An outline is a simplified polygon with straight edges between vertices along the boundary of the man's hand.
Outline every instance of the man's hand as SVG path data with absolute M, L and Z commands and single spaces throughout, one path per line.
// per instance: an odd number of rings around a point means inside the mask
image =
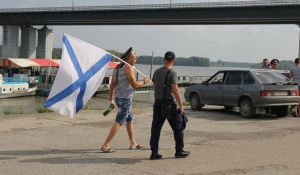
M 115 104 L 112 102 L 110 102 L 110 108 L 114 109 L 115 108 Z
M 145 77 L 143 80 L 147 83 L 151 81 L 152 80 L 148 77 Z
M 180 106 L 179 109 L 182 115 L 184 113 L 184 109 L 183 106 Z

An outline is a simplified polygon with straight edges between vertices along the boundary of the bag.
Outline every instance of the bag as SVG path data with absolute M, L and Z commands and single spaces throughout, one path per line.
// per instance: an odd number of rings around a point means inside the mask
M 168 119 L 175 116 L 176 110 L 177 110 L 177 106 L 174 102 L 170 102 L 166 101 L 167 102 L 163 102 L 161 109 L 161 115 L 163 118 L 167 118 Z
M 167 85 L 167 81 L 168 75 L 171 70 L 170 68 L 167 73 L 165 78 L 165 82 L 163 95 L 163 99 L 161 109 L 161 115 L 163 118 L 167 118 L 167 119 L 171 117 L 174 117 L 176 113 L 177 107 L 177 106 L 172 99 L 172 101 L 165 101 L 165 94 Z

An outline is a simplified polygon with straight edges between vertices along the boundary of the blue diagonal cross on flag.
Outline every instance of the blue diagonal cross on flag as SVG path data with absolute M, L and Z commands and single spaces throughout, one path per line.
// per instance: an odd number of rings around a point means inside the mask
M 47 100 L 44 104 L 44 106 L 58 113 L 72 117 L 82 108 L 93 95 L 96 91 L 100 85 L 104 77 L 108 67 L 110 61 L 111 55 L 99 48 L 70 36 L 64 34 L 63 39 L 63 49 L 62 53 L 61 64 L 57 74 L 49 96 Z

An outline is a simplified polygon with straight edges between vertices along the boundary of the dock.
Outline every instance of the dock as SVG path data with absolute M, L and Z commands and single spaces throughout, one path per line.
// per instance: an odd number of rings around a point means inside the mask
M 134 89 L 135 93 L 137 91 L 145 91 L 154 90 L 154 87 L 151 85 L 147 85 L 145 86 L 144 86 Z M 94 95 L 95 96 L 102 94 L 107 94 L 109 93 L 109 89 L 98 89 Z M 178 87 L 187 87 L 192 85 L 196 83 L 180 83 L 179 82 Z

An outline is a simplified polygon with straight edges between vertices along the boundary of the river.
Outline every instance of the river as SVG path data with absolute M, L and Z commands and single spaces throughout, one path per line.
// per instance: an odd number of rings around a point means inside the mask
M 3 111 L 8 108 L 17 109 L 21 109 L 25 113 L 37 113 L 36 109 L 40 106 L 46 101 L 47 97 L 21 97 L 19 98 L 0 99 L 0 115 L 3 115 L 5 113 Z M 210 76 L 220 70 L 228 69 L 232 70 L 237 69 L 241 69 L 234 67 L 235 68 L 229 67 L 200 67 L 174 66 L 173 69 L 177 72 L 178 76 L 188 75 L 193 76 Z M 108 95 L 102 95 L 100 96 L 94 97 L 85 105 L 84 109 L 106 109 L 108 106 Z M 153 90 L 148 93 L 142 94 L 135 94 L 133 101 L 133 107 L 140 107 L 150 105 L 152 104 L 154 99 L 153 96 Z M 150 65 L 143 65 L 136 64 L 135 67 L 147 76 L 151 75 L 150 74 Z M 162 67 L 159 65 L 153 65 L 152 74 L 157 68 Z M 181 94 L 183 95 L 185 89 L 181 88 Z M 140 80 L 143 76 L 138 76 Z

